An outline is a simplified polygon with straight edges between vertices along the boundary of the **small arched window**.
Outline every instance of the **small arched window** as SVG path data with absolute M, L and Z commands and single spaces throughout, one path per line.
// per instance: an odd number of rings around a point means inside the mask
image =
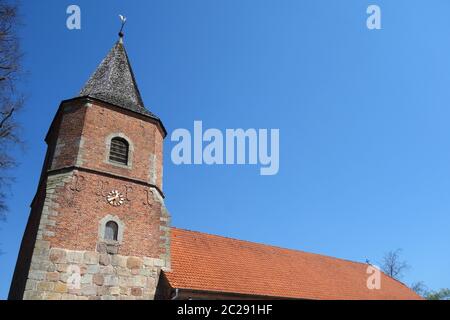
M 124 139 L 122 138 L 116 137 L 111 140 L 110 149 L 109 160 L 113 162 L 119 163 L 124 165 L 128 165 L 128 160 L 129 146 L 128 142 Z
M 104 239 L 107 240 L 117 241 L 118 239 L 118 228 L 119 228 L 117 223 L 113 221 L 108 221 L 105 226 L 105 230 Z

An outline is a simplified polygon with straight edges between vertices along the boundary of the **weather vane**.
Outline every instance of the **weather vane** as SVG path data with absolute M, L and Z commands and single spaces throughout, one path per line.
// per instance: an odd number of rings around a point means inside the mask
M 119 13 L 119 17 L 121 21 L 121 27 L 119 33 L 119 37 L 122 38 L 123 38 L 124 34 L 123 33 L 123 29 L 127 20 L 127 18 L 120 14 Z

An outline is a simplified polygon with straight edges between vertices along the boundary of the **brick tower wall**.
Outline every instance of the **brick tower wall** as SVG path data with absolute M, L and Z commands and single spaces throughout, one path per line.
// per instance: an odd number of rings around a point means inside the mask
M 170 217 L 164 205 L 162 194 L 162 149 L 164 135 L 157 123 L 138 115 L 98 102 L 72 102 L 62 105 L 47 136 L 48 150 L 37 194 L 32 204 L 32 209 L 22 243 L 10 293 L 10 299 L 153 299 L 160 271 L 170 268 Z M 112 137 L 124 137 L 130 144 L 129 162 L 127 166 L 114 164 L 108 162 L 109 142 Z M 108 241 L 103 239 L 105 221 L 116 221 L 119 226 L 119 241 Z M 105 199 L 111 190 L 118 190 L 123 197 L 123 205 L 113 206 Z

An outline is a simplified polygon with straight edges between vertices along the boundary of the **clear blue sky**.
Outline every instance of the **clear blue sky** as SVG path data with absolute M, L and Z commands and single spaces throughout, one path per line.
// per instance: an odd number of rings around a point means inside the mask
M 25 66 L 30 73 L 24 88 L 30 97 L 20 117 L 27 148 L 16 153 L 21 165 L 14 173 L 17 178 L 11 189 L 8 222 L 0 224 L 0 243 L 4 254 L 0 256 L 0 298 L 6 298 L 31 200 L 35 192 L 46 147 L 43 139 L 60 101 L 77 95 L 83 84 L 116 40 L 119 12 L 128 16 L 125 43 L 146 105 L 163 119 L 169 133 L 178 128 L 192 128 L 194 120 L 202 120 L 205 127 L 226 128 L 280 128 L 280 170 L 277 176 L 260 176 L 258 166 L 174 166 L 169 159 L 174 144 L 166 139 L 164 189 L 174 226 L 360 261 L 370 260 L 376 264 L 387 250 L 402 248 L 404 257 L 412 267 L 403 280 L 407 283 L 422 280 L 432 289 L 450 286 L 450 38 L 450 1 L 380 1 L 221 0 L 99 1 L 24 0 L 22 39 Z M 68 31 L 65 26 L 67 5 L 77 3 L 82 8 L 82 31 Z M 366 27 L 366 7 L 375 3 L 382 9 L 382 31 L 369 31 Z

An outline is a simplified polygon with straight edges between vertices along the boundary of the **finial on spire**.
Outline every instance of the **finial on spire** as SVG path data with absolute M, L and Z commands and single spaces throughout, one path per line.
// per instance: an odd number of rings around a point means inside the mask
M 121 43 L 123 41 L 123 39 L 122 41 L 124 35 L 123 30 L 124 27 L 127 20 L 127 18 L 120 14 L 119 13 L 119 17 L 121 21 L 121 27 L 118 35 L 119 35 Z

